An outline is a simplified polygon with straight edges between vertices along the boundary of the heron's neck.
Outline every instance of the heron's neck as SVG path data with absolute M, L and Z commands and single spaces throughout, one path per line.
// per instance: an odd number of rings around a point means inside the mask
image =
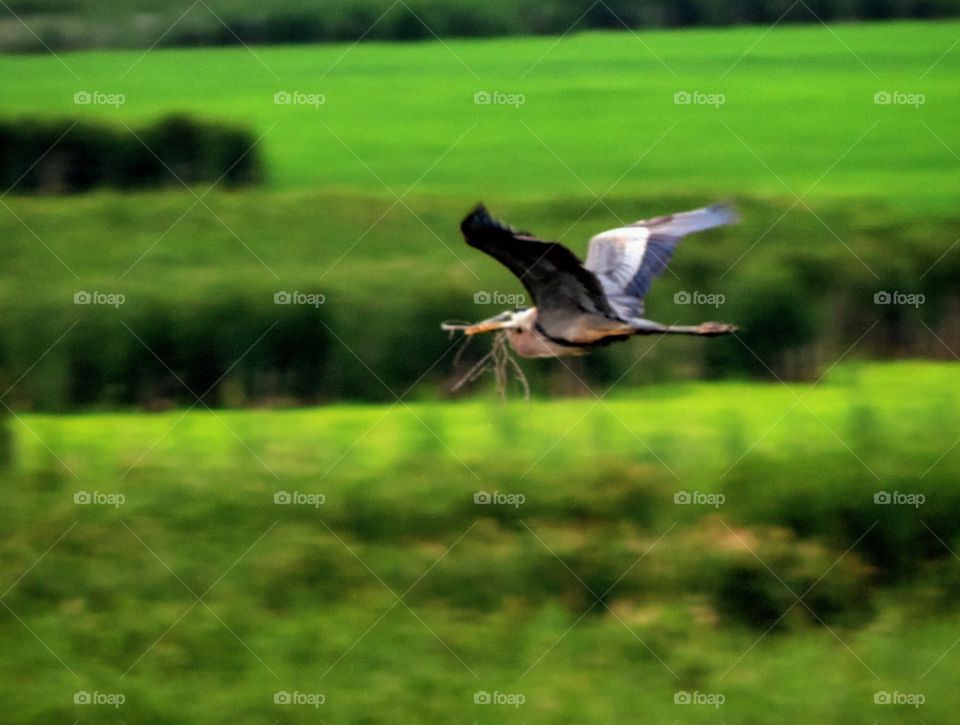
M 518 325 L 526 327 L 531 326 L 536 322 L 537 316 L 537 307 L 531 307 L 516 314 L 515 321 Z

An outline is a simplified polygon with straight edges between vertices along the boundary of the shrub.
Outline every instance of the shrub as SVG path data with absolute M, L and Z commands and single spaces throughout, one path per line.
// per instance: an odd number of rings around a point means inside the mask
M 85 121 L 73 123 L 67 120 L 47 121 L 24 119 L 0 121 L 0 185 L 17 193 L 46 194 L 72 194 L 106 186 L 123 189 L 222 181 L 227 187 L 255 183 L 262 178 L 262 162 L 255 144 L 257 139 L 246 129 L 176 114 L 163 119 L 151 126 L 130 132 L 126 129 Z

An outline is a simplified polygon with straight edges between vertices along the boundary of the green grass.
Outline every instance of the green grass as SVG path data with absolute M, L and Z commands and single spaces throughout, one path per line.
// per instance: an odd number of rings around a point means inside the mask
M 262 143 L 277 188 L 313 186 L 386 194 L 381 182 L 400 194 L 416 182 L 416 190 L 456 195 L 460 200 L 577 197 L 591 200 L 616 182 L 618 194 L 674 193 L 788 195 L 771 170 L 794 192 L 803 193 L 829 171 L 810 193 L 810 201 L 868 196 L 901 205 L 947 210 L 960 174 L 960 164 L 933 134 L 957 150 L 958 90 L 953 82 L 960 56 L 948 51 L 960 28 L 957 22 L 781 27 L 768 34 L 765 28 L 572 34 L 562 38 L 531 38 L 396 45 L 378 44 L 241 49 L 86 52 L 61 56 L 78 80 L 51 55 L 4 57 L 0 88 L 0 113 L 82 116 L 132 123 L 180 109 L 249 123 L 266 135 Z M 76 90 L 124 93 L 128 101 L 121 109 L 73 106 Z M 282 90 L 324 94 L 327 103 L 317 108 L 273 105 L 273 94 Z M 925 93 L 926 103 L 920 107 L 874 105 L 875 91 Z M 474 105 L 473 93 L 483 90 L 525 94 L 522 107 Z M 673 94 L 683 90 L 725 94 L 722 107 L 674 105 Z
M 950 364 L 842 365 L 817 387 L 730 383 L 668 385 L 644 392 L 619 391 L 606 402 L 544 400 L 500 406 L 491 401 L 291 410 L 29 416 L 13 422 L 15 459 L 2 475 L 7 532 L 2 545 L 11 614 L 0 618 L 4 642 L 0 688 L 11 723 L 91 717 L 130 722 L 480 721 L 494 722 L 651 721 L 754 723 L 772 721 L 947 722 L 956 708 L 957 656 L 944 653 L 956 637 L 958 566 L 932 532 L 954 547 L 960 539 L 955 484 L 960 462 L 954 449 L 958 390 Z M 72 705 L 75 690 L 125 694 L 120 711 Z M 321 710 L 272 704 L 277 690 L 325 693 Z M 473 705 L 476 690 L 522 693 L 527 702 L 519 708 Z M 877 490 L 924 493 L 922 508 L 874 505 Z M 680 690 L 724 694 L 721 710 L 672 703 Z M 923 708 L 873 705 L 875 691 L 924 694 Z M 125 494 L 120 508 L 73 504 L 77 490 Z M 520 507 L 474 505 L 474 493 L 484 490 L 525 495 Z M 721 507 L 673 503 L 677 490 L 723 493 Z M 325 494 L 321 507 L 272 504 L 280 491 Z M 795 602 L 788 589 L 804 593 L 814 615 L 798 604 L 761 640 L 773 621 Z M 588 591 L 609 592 L 600 606 Z

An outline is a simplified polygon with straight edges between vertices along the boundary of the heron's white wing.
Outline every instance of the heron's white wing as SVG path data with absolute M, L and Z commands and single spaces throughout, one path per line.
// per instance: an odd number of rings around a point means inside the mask
M 586 261 L 584 266 L 596 275 L 611 306 L 621 318 L 627 320 L 643 315 L 643 300 L 630 295 L 627 291 L 642 265 L 650 235 L 648 228 L 631 226 L 609 230 L 591 238 Z
M 666 268 L 678 243 L 688 234 L 735 222 L 738 218 L 734 210 L 727 204 L 717 204 L 710 207 L 638 221 L 631 225 L 607 231 L 595 236 L 590 240 L 585 267 L 597 276 L 612 307 L 625 320 L 641 317 L 644 311 L 644 299 L 654 279 L 660 276 Z
M 733 223 L 739 220 L 739 216 L 730 203 L 719 203 L 713 205 L 686 212 L 671 214 L 635 222 L 631 227 L 638 226 L 647 228 L 658 235 L 674 237 L 678 240 L 691 233 Z

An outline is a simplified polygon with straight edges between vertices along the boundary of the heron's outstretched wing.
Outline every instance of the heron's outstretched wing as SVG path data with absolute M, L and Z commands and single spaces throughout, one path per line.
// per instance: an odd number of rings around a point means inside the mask
M 619 316 L 626 320 L 642 317 L 644 310 L 644 300 L 654 279 L 660 276 L 666 268 L 678 243 L 688 234 L 735 222 L 739 217 L 729 204 L 717 204 L 688 212 L 672 214 L 639 221 L 631 225 L 607 231 L 593 237 L 590 241 L 585 267 L 596 275 L 610 304 Z
M 560 243 L 543 241 L 527 233 L 517 231 L 504 225 L 490 216 L 484 206 L 480 205 L 461 222 L 461 229 L 468 244 L 488 254 L 505 266 L 520 279 L 538 309 L 538 320 L 547 330 L 552 322 L 580 313 L 597 314 L 612 318 L 617 317 L 607 300 L 601 283 L 593 273 L 582 266 L 579 259 Z

